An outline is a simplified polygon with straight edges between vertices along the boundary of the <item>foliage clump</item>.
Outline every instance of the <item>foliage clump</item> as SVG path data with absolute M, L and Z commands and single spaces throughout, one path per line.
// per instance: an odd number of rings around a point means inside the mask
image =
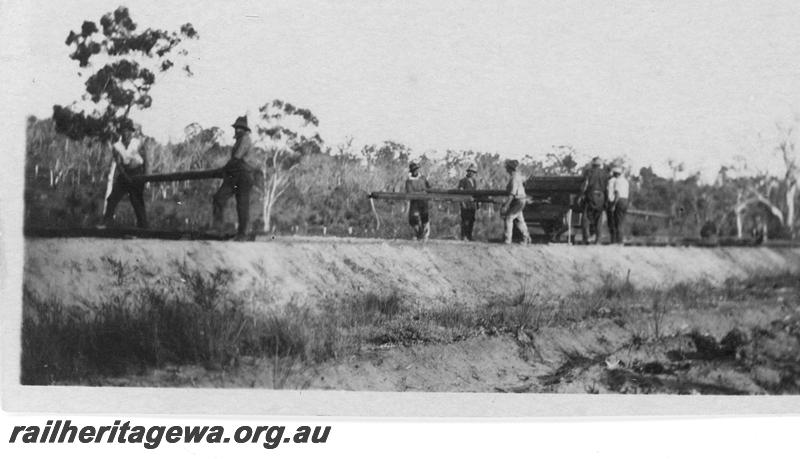
M 177 32 L 148 28 L 141 31 L 131 17 L 128 8 L 122 6 L 102 16 L 99 22 L 101 27 L 92 21 L 84 21 L 79 31 L 70 31 L 65 44 L 71 48 L 70 58 L 78 63 L 80 68 L 87 68 L 93 60 L 105 63 L 86 79 L 82 101 L 90 101 L 95 105 L 89 110 L 79 107 L 77 102 L 67 106 L 55 105 L 53 109 L 53 118 L 58 132 L 74 140 L 89 139 L 107 141 L 114 138 L 120 130 L 132 123 L 129 116 L 132 109 L 145 110 L 152 105 L 151 90 L 156 81 L 156 72 L 166 72 L 175 65 L 172 55 L 187 56 L 188 50 L 178 48 L 186 40 L 196 39 L 200 36 L 190 23 L 183 24 Z M 191 76 L 191 68 L 187 65 L 183 65 L 184 72 Z

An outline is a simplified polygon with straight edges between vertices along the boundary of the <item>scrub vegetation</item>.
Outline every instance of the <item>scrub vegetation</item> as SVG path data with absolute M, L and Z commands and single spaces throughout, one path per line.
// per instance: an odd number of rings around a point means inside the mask
M 503 189 L 508 179 L 500 154 L 474 151 L 450 151 L 421 156 L 401 143 L 388 142 L 356 148 L 349 142 L 337 145 L 323 144 L 311 154 L 300 155 L 282 177 L 282 192 L 274 201 L 270 231 L 279 234 L 373 237 L 409 237 L 404 202 L 375 202 L 382 224 L 377 230 L 367 194 L 374 191 L 402 191 L 410 159 L 419 160 L 424 174 L 435 188 L 454 188 L 471 161 L 478 165 L 478 189 Z M 721 169 L 719 180 L 712 184 L 702 184 L 698 175 L 682 179 L 661 177 L 648 167 L 631 173 L 632 207 L 674 215 L 669 227 L 662 221 L 630 216 L 624 234 L 641 237 L 663 235 L 686 237 L 736 237 L 740 222 L 743 237 L 748 238 L 759 229 L 759 222 L 767 222 L 771 238 L 785 236 L 787 231 L 766 206 L 737 203 L 737 197 L 772 181 L 767 178 L 734 178 L 727 168 Z M 25 226 L 63 228 L 93 225 L 100 222 L 111 154 L 102 145 L 86 141 L 76 141 L 56 132 L 53 120 L 30 118 L 28 124 L 25 201 Z M 211 221 L 211 197 L 219 184 L 212 180 L 150 184 L 145 193 L 149 221 L 155 230 L 204 230 Z M 209 169 L 223 166 L 230 154 L 230 147 L 222 145 L 223 130 L 193 124 L 186 127 L 186 137 L 178 143 L 162 144 L 151 138 L 145 140 L 152 173 Z M 541 154 L 541 159 L 523 158 L 520 166 L 524 175 L 580 175 L 583 165 L 577 161 L 589 155 L 565 147 Z M 432 206 L 432 238 L 457 238 L 460 218 L 458 203 L 434 202 Z M 499 207 L 482 203 L 478 210 L 475 231 L 477 240 L 500 238 Z M 263 232 L 262 206 L 266 189 L 274 170 L 268 168 L 259 172 L 251 201 L 252 231 Z M 125 199 L 118 211 L 116 220 L 119 225 L 133 226 L 135 219 L 132 210 Z M 778 202 L 783 195 L 780 186 L 771 186 L 761 194 L 765 202 Z M 228 218 L 229 226 L 233 230 L 233 218 Z
M 603 352 L 570 351 L 554 371 L 543 377 L 541 385 L 528 390 L 547 391 L 593 366 L 606 366 L 605 359 L 625 350 L 659 347 L 674 360 L 647 362 L 627 361 L 627 368 L 612 366 L 617 379 L 604 386 L 630 391 L 629 379 L 636 380 L 636 372 L 675 372 L 679 363 L 720 359 L 742 365 L 765 361 L 763 356 L 741 350 L 774 334 L 775 324 L 748 330 L 733 329 L 716 339 L 705 330 L 675 320 L 688 314 L 716 312 L 727 305 L 779 300 L 783 304 L 799 304 L 800 282 L 795 274 L 779 274 L 753 278 L 745 282 L 732 280 L 717 288 L 706 283 L 682 283 L 667 289 L 636 289 L 627 280 L 608 277 L 598 290 L 548 298 L 523 290 L 504 298 L 495 298 L 476 308 L 455 304 L 436 308 L 415 304 L 397 291 L 327 299 L 313 309 L 290 305 L 282 310 L 265 312 L 253 303 L 259 296 L 235 294 L 231 288 L 233 273 L 222 268 L 210 273 L 183 271 L 181 284 L 138 287 L 81 312 L 63 307 L 56 299 L 39 298 L 26 290 L 23 303 L 22 352 L 22 384 L 105 384 L 109 377 L 142 377 L 161 368 L 188 365 L 200 366 L 207 372 L 235 373 L 258 362 L 267 362 L 272 373 L 271 387 L 293 386 L 296 373 L 372 356 L 386 349 L 414 349 L 429 346 L 446 346 L 477 339 L 512 338 L 533 365 L 537 339 L 555 330 L 565 333 L 574 329 L 611 326 L 624 338 L 624 344 Z M 774 360 L 782 372 L 772 389 L 795 393 L 800 373 L 794 353 Z M 797 310 L 788 315 L 784 340 L 795 341 L 786 348 L 789 353 L 800 338 Z M 683 339 L 695 344 L 675 347 Z

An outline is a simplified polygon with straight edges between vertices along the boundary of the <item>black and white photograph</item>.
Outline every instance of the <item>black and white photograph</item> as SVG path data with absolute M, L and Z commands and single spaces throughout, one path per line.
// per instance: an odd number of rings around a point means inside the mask
M 4 215 L 4 275 L 19 271 L 21 283 L 5 282 L 4 329 L 11 330 L 19 351 L 4 358 L 21 390 L 102 388 L 112 397 L 117 389 L 244 391 L 259 395 L 304 394 L 319 398 L 364 394 L 375 401 L 401 393 L 437 397 L 437 404 L 464 393 L 498 398 L 506 406 L 530 406 L 531 395 L 548 394 L 548 403 L 604 403 L 647 403 L 657 397 L 667 406 L 713 400 L 714 407 L 763 398 L 786 412 L 800 412 L 800 329 L 800 10 L 794 2 L 719 2 L 239 1 L 51 1 L 27 1 L 22 45 L 3 53 L 25 61 L 14 103 L 19 119 L 6 117 L 4 129 L 24 131 L 24 146 L 8 145 L 4 152 L 21 166 L 5 184 L 16 189 L 2 204 L 19 210 Z M 21 232 L 17 259 L 8 236 Z M 476 415 L 477 405 L 465 404 L 465 413 Z

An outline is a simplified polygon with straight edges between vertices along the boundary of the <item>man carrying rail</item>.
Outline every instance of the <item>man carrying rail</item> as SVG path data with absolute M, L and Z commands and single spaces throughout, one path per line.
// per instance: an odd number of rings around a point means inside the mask
M 581 195 L 582 205 L 582 240 L 584 244 L 589 244 L 590 236 L 593 232 L 595 236 L 594 244 L 598 244 L 600 240 L 600 221 L 604 210 L 606 206 L 606 190 L 608 182 L 608 176 L 603 167 L 602 159 L 598 157 L 593 157 L 591 167 L 586 170 L 584 174 L 584 181 L 582 185 Z
M 462 201 L 460 205 L 461 225 L 461 240 L 473 241 L 473 230 L 477 208 L 477 204 L 471 200 L 469 201 Z M 458 186 L 458 190 L 477 190 L 477 182 L 475 178 L 477 171 L 475 163 L 470 163 L 466 172 L 466 176 L 459 181 Z
M 505 166 L 510 178 L 506 189 L 509 196 L 507 202 L 501 207 L 501 214 L 504 218 L 505 230 L 504 243 L 509 245 L 512 241 L 513 229 L 515 225 L 523 237 L 523 244 L 529 244 L 531 241 L 530 234 L 524 219 L 523 212 L 527 199 L 527 195 L 524 186 L 524 181 L 518 170 L 519 162 L 515 160 L 507 160 Z
M 622 226 L 627 213 L 629 193 L 629 183 L 622 173 L 622 167 L 616 163 L 612 168 L 612 177 L 608 183 L 608 195 L 609 209 L 608 213 L 609 219 L 609 228 L 611 235 L 611 240 L 612 244 L 623 244 Z
M 430 233 L 429 208 L 429 202 L 426 200 L 411 200 L 409 203 L 409 223 L 414 231 L 413 239 L 427 241 Z M 409 164 L 409 176 L 405 183 L 405 189 L 406 193 L 420 193 L 427 192 L 431 187 L 427 179 L 419 173 L 420 165 L 414 161 Z
M 215 230 L 221 231 L 223 226 L 225 205 L 231 197 L 235 196 L 238 221 L 236 240 L 246 240 L 249 218 L 250 193 L 253 186 L 253 176 L 254 166 L 248 163 L 248 157 L 253 147 L 246 115 L 238 118 L 232 126 L 235 130 L 235 142 L 232 148 L 230 159 L 223 168 L 224 173 L 222 185 L 213 197 L 213 222 Z
M 111 146 L 115 163 L 116 174 L 113 179 L 110 191 L 107 197 L 105 210 L 102 224 L 97 227 L 103 229 L 112 224 L 116 208 L 123 197 L 127 194 L 136 215 L 137 227 L 144 229 L 148 226 L 146 215 L 144 196 L 145 182 L 133 180 L 133 176 L 143 175 L 147 173 L 147 156 L 141 136 L 134 123 L 130 122 L 122 126 L 122 131 L 119 140 Z

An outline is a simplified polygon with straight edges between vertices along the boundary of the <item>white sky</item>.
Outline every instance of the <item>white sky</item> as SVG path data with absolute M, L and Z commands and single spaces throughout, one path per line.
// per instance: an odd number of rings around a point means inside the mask
M 191 21 L 201 36 L 190 48 L 194 78 L 185 78 L 178 70 L 159 78 L 153 92 L 154 106 L 138 118 L 147 133 L 161 140 L 182 138 L 183 128 L 192 122 L 227 127 L 245 110 L 254 116 L 260 103 L 279 98 L 310 109 L 320 118 L 322 138 L 333 145 L 352 134 L 357 145 L 395 139 L 421 153 L 427 150 L 470 149 L 500 153 L 505 156 L 542 155 L 553 145 L 571 144 L 587 156 L 628 156 L 636 167 L 653 163 L 661 171 L 670 157 L 710 176 L 736 155 L 750 152 L 757 134 L 774 137 L 775 123 L 800 110 L 800 4 L 793 1 L 680 2 L 388 1 L 146 1 L 125 2 L 140 27 L 174 28 Z M 63 41 L 70 30 L 78 30 L 84 18 L 96 21 L 118 4 L 95 0 L 75 2 L 31 1 L 20 19 L 28 32 L 26 53 L 31 87 L 25 102 L 28 113 L 48 117 L 54 104 L 68 104 L 82 95 L 82 81 Z M 749 158 L 753 164 L 764 165 L 776 160 L 770 149 Z

